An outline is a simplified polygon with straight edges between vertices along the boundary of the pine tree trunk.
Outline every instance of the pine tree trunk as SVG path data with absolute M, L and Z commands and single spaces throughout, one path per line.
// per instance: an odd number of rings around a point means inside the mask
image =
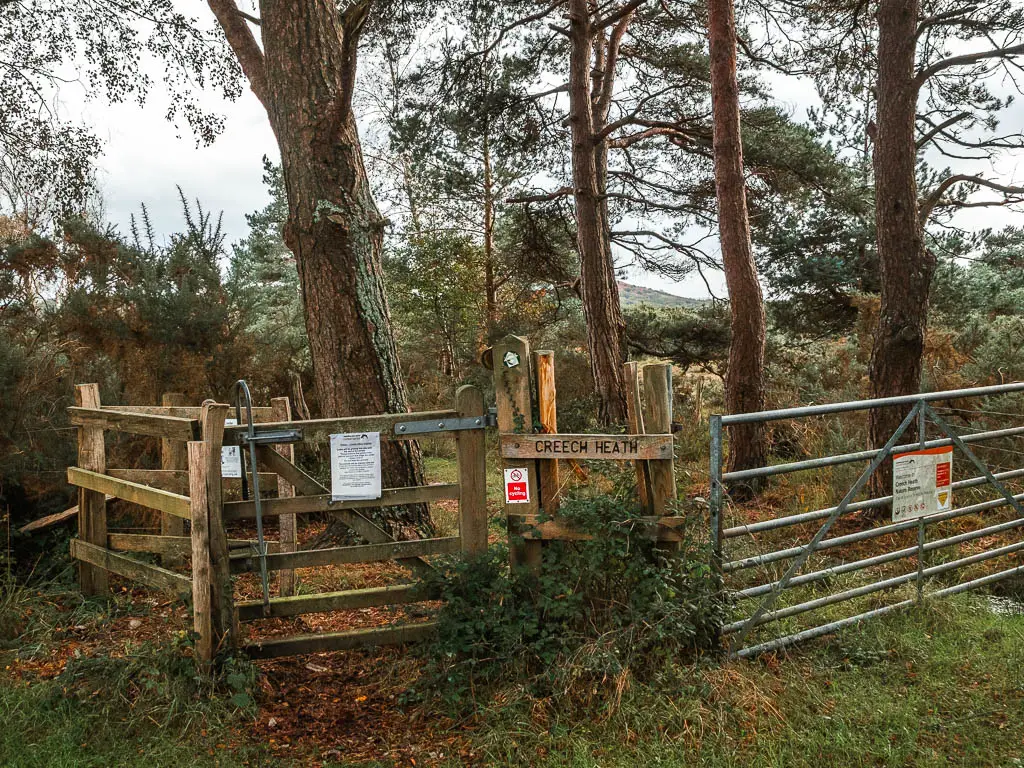
M 364 166 L 355 120 L 344 94 L 355 78 L 355 52 L 345 48 L 341 16 L 331 0 L 263 0 L 261 7 L 266 83 L 264 102 L 280 148 L 289 208 L 284 240 L 295 256 L 302 290 L 317 394 L 324 415 L 358 415 L 407 411 L 407 397 L 392 330 L 381 267 L 384 221 L 374 202 Z M 386 484 L 393 487 L 422 484 L 422 460 L 413 442 L 382 442 L 382 467 Z M 389 510 L 384 522 L 398 535 L 419 535 L 432 529 L 426 505 Z
M 603 148 L 596 138 L 591 98 L 593 45 L 593 34 L 587 0 L 569 0 L 570 58 L 569 84 L 570 118 L 572 137 L 572 168 L 583 307 L 592 372 L 600 402 L 600 417 L 603 422 L 622 423 L 626 417 L 625 388 L 622 367 L 626 354 L 625 325 L 622 315 L 606 218 L 604 214 L 604 183 L 600 175 Z
M 709 0 L 709 35 L 714 133 L 714 155 L 721 249 L 730 301 L 732 336 L 726 378 L 726 408 L 731 413 L 758 411 L 764 408 L 764 361 L 766 322 L 763 299 L 752 251 L 746 201 L 740 123 L 739 94 L 736 65 L 736 33 L 733 0 Z M 730 432 L 728 469 L 734 471 L 764 465 L 767 456 L 763 426 L 759 424 L 733 426 Z M 733 494 L 753 489 L 747 488 L 731 488 Z
M 495 206 L 489 137 L 485 130 L 483 141 L 483 235 L 486 340 L 488 345 L 493 344 L 497 337 L 498 313 L 497 290 L 495 270 L 494 236 Z
M 875 174 L 877 243 L 881 280 L 881 303 L 870 363 L 871 396 L 875 398 L 911 394 L 919 392 L 931 280 L 935 269 L 935 260 L 924 244 L 923 227 L 918 217 L 918 192 L 916 180 L 917 154 L 915 128 L 918 88 L 915 82 L 916 42 L 919 7 L 918 0 L 881 0 L 877 16 L 879 29 L 877 100 L 877 129 L 873 160 Z M 907 409 L 887 408 L 870 412 L 869 447 L 880 447 L 888 440 L 904 417 Z M 888 495 L 891 482 L 891 464 L 885 461 L 870 485 L 874 495 Z

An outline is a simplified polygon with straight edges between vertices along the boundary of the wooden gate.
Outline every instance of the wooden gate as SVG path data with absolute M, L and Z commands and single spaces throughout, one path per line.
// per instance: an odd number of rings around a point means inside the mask
M 276 480 L 277 496 L 261 500 L 262 516 L 282 520 L 283 540 L 265 554 L 267 570 L 283 573 L 277 595 L 265 601 L 234 602 L 233 576 L 259 568 L 261 557 L 249 539 L 228 539 L 229 525 L 256 517 L 254 500 L 225 500 L 221 468 L 221 448 L 246 442 L 248 426 L 224 426 L 230 406 L 211 402 L 174 414 L 166 408 L 101 409 L 95 384 L 78 387 L 80 407 L 71 409 L 72 423 L 79 426 L 79 466 L 68 468 L 69 483 L 80 487 L 79 539 L 72 541 L 72 556 L 82 563 L 82 590 L 93 595 L 105 591 L 107 571 L 180 596 L 191 596 L 198 657 L 207 662 L 222 648 L 236 646 L 258 658 L 404 642 L 425 638 L 434 628 L 430 621 L 342 632 L 287 636 L 241 643 L 238 622 L 430 600 L 432 596 L 419 584 L 295 596 L 293 570 L 335 564 L 393 560 L 420 575 L 431 568 L 425 556 L 457 552 L 474 553 L 487 549 L 487 529 L 484 431 L 486 419 L 481 392 L 473 387 L 460 387 L 452 410 L 346 418 L 295 421 L 288 417 L 287 402 L 272 409 L 254 409 L 255 434 L 260 438 L 256 448 L 264 488 Z M 329 489 L 294 464 L 290 444 L 275 444 L 275 435 L 300 434 L 304 442 L 324 441 L 336 433 L 380 432 L 382 440 L 411 440 L 429 431 L 429 437 L 456 440 L 458 482 L 383 490 L 378 500 L 333 501 Z M 174 470 L 177 483 L 187 478 L 187 496 L 136 482 L 154 476 L 151 471 L 104 469 L 103 429 L 111 429 L 187 443 L 187 470 Z M 365 513 L 367 509 L 448 500 L 459 501 L 459 536 L 397 542 Z M 192 522 L 190 535 L 108 536 L 106 529 L 106 495 L 162 511 L 166 515 Z M 342 520 L 365 544 L 296 552 L 294 516 L 326 512 Z M 114 552 L 118 548 L 191 558 L 191 577 Z

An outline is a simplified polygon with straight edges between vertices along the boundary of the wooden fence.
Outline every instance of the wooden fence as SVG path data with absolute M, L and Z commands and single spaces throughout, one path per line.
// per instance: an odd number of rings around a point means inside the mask
M 487 521 L 485 490 L 484 407 L 481 393 L 471 386 L 458 389 L 453 410 L 347 418 L 292 421 L 286 398 L 278 398 L 270 408 L 253 408 L 253 422 L 260 433 L 300 430 L 304 441 L 322 441 L 335 433 L 380 431 L 382 440 L 410 440 L 418 434 L 403 434 L 395 427 L 422 422 L 443 424 L 454 419 L 478 423 L 478 428 L 433 431 L 430 437 L 456 440 L 458 483 L 384 489 L 380 500 L 332 501 L 329 490 L 295 464 L 291 444 L 257 445 L 261 482 L 266 486 L 277 480 L 277 497 L 261 500 L 262 515 L 279 519 L 281 539 L 266 555 L 266 569 L 280 573 L 278 595 L 268 601 L 235 602 L 232 577 L 261 567 L 250 540 L 229 540 L 227 524 L 256 517 L 254 500 L 225 501 L 221 471 L 222 446 L 239 444 L 247 425 L 225 426 L 229 406 L 210 401 L 192 409 L 173 401 L 158 407 L 101 407 L 96 384 L 76 387 L 76 407 L 70 409 L 72 423 L 78 426 L 78 466 L 68 467 L 68 481 L 79 488 L 79 536 L 71 545 L 71 555 L 80 562 L 81 589 L 88 595 L 106 592 L 108 572 L 184 598 L 191 597 L 198 658 L 209 662 L 222 647 L 239 645 L 238 622 L 427 600 L 433 597 L 419 584 L 295 596 L 294 569 L 337 564 L 394 560 L 419 574 L 430 568 L 425 556 L 457 552 L 474 553 L 487 549 Z M 251 656 L 266 657 L 403 642 L 421 638 L 433 629 L 429 622 L 341 632 L 279 637 L 240 645 Z M 432 502 L 449 499 L 459 500 L 459 536 L 398 542 L 360 510 Z M 105 465 L 104 431 L 159 437 L 163 441 L 162 470 L 108 470 Z M 296 550 L 296 516 L 326 511 L 341 520 L 366 544 L 305 551 Z M 159 536 L 107 532 L 106 503 L 108 496 L 160 511 L 163 520 Z M 159 553 L 168 567 L 189 557 L 192 577 L 124 555 L 124 551 Z M 184 520 L 191 523 L 190 535 L 184 536 Z

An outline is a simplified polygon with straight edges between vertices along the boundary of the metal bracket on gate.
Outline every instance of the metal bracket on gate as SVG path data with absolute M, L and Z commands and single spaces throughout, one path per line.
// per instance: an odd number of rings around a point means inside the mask
M 492 408 L 487 414 L 481 416 L 404 422 L 397 423 L 394 428 L 395 434 L 404 435 L 480 429 L 497 426 L 496 410 Z
M 301 429 L 283 430 L 260 430 L 256 426 L 252 435 L 245 432 L 241 432 L 236 435 L 236 441 L 239 445 L 258 444 L 279 444 L 300 442 L 303 438 L 303 433 Z

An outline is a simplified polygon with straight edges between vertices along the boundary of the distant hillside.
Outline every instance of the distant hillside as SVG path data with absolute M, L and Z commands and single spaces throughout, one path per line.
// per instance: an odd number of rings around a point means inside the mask
M 703 300 L 682 297 L 657 290 L 629 284 L 618 280 L 618 285 L 621 303 L 624 308 L 644 304 L 654 307 L 678 307 L 696 309 L 707 302 Z

